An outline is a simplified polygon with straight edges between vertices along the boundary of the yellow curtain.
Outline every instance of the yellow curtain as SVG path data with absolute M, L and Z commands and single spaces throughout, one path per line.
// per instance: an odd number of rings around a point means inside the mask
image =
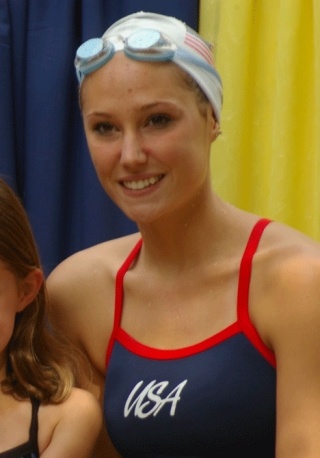
M 221 122 L 222 134 L 212 147 L 212 175 L 214 188 L 226 200 L 246 210 L 289 224 L 320 241 L 320 0 L 200 0 L 200 32 L 206 39 L 214 44 L 214 53 L 216 66 L 222 77 L 224 89 L 224 99 Z

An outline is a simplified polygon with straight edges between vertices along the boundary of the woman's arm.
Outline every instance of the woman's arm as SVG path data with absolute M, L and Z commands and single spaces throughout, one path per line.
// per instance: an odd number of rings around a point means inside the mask
M 276 458 L 320 458 L 320 301 L 320 257 L 310 256 L 294 257 L 288 261 L 282 263 L 278 277 L 276 289 L 276 305 L 277 312 L 273 321 L 272 345 L 276 355 L 277 365 L 277 409 Z

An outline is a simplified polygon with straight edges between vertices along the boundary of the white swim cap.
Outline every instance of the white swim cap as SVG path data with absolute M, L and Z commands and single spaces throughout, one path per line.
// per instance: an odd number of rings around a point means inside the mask
M 103 65 L 111 59 L 115 52 L 122 51 L 130 58 L 142 61 L 172 61 L 193 78 L 204 92 L 211 104 L 216 118 L 219 122 L 222 103 L 222 84 L 220 76 L 214 67 L 211 45 L 196 32 L 181 21 L 173 17 L 153 13 L 139 12 L 127 16 L 117 21 L 107 29 L 102 38 L 89 40 L 79 47 L 75 59 L 75 64 L 79 81 L 81 82 L 85 76 Z

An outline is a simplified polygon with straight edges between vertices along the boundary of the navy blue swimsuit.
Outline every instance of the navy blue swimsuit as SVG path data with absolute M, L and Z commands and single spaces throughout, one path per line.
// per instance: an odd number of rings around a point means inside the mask
M 247 458 L 275 458 L 275 418 L 276 376 L 274 355 L 264 344 L 250 320 L 248 310 L 248 299 L 252 260 L 264 229 L 270 221 L 262 219 L 253 228 L 241 261 L 238 286 L 237 321 L 218 333 L 199 343 L 182 349 L 170 350 L 153 349 L 138 342 L 121 328 L 121 319 L 123 296 L 123 278 L 141 248 L 142 240 L 137 244 L 119 271 L 116 280 L 115 318 L 114 327 L 107 351 L 107 372 L 105 384 L 104 415 L 110 437 L 122 457 L 211 457 L 224 458 L 241 454 Z

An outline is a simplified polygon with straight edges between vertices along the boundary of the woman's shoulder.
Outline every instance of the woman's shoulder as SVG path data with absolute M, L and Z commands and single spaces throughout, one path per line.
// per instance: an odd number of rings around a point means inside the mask
M 303 289 L 312 287 L 312 291 L 318 291 L 320 296 L 320 243 L 316 240 L 294 228 L 278 222 L 273 222 L 267 226 L 262 237 L 256 254 L 254 258 L 254 266 L 253 273 L 264 291 L 276 293 L 281 297 L 287 297 L 294 302 L 295 297 L 294 292 L 298 288 Z
M 77 252 L 68 257 L 55 267 L 49 275 L 47 279 L 47 284 L 50 289 L 61 288 L 73 289 L 75 285 L 80 288 L 90 282 L 98 282 L 100 278 L 113 281 L 117 271 L 140 238 L 140 233 L 133 234 L 101 243 Z
M 282 270 L 289 275 L 297 272 L 301 275 L 306 271 L 319 267 L 320 269 L 320 242 L 292 227 L 278 222 L 272 222 L 267 228 L 261 242 L 261 246 L 260 253 L 263 258 L 273 266 L 272 270 L 278 273 Z
M 306 332 L 310 332 L 312 322 L 320 327 L 320 246 L 319 242 L 293 228 L 277 222 L 273 222 L 266 228 L 253 262 L 251 293 L 251 309 L 252 319 L 258 326 L 259 334 L 268 336 L 264 340 L 271 343 L 270 347 L 275 348 L 275 341 L 283 341 L 285 335 L 294 337 L 293 330 L 304 328 Z
M 47 279 L 47 286 L 49 302 L 49 317 L 54 326 L 62 332 L 74 343 L 82 346 L 94 361 L 96 367 L 102 368 L 104 364 L 104 355 L 106 343 L 113 326 L 114 298 L 114 284 L 116 273 L 140 238 L 140 234 L 133 234 L 121 238 L 105 242 L 81 251 L 69 257 L 55 268 Z M 96 339 L 91 339 L 94 331 Z M 96 354 L 100 356 L 98 362 Z

